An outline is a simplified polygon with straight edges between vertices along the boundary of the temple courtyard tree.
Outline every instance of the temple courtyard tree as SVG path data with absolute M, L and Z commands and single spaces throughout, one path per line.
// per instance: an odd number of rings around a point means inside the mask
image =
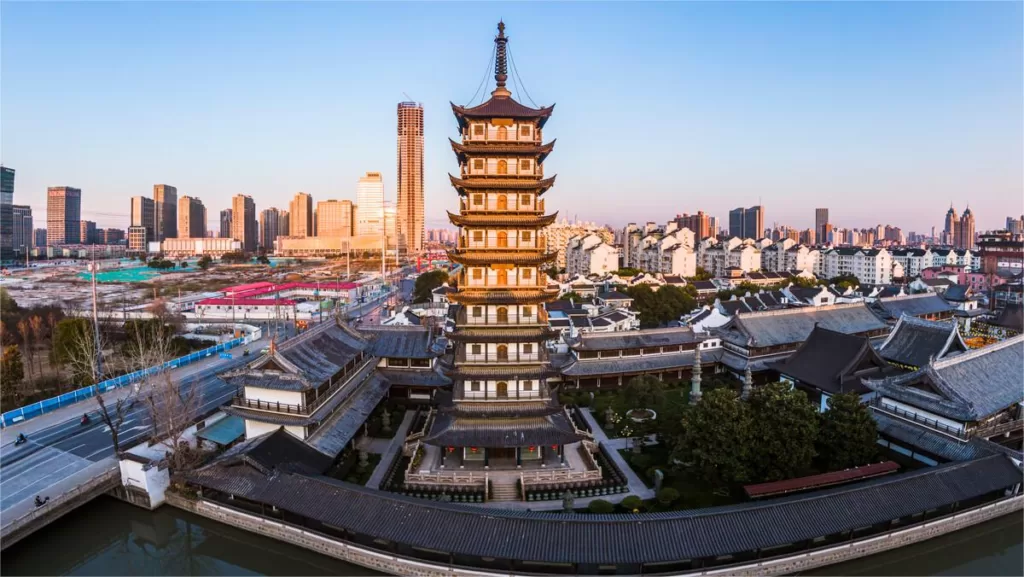
M 748 403 L 739 402 L 735 392 L 728 389 L 716 389 L 705 394 L 700 403 L 684 411 L 682 419 L 682 429 L 672 457 L 681 462 L 683 467 L 700 479 L 712 486 L 731 485 L 746 482 L 749 476 L 748 465 L 751 440 L 751 417 Z
M 443 270 L 434 270 L 422 274 L 416 279 L 412 296 L 413 302 L 419 303 L 422 302 L 428 302 L 432 300 L 432 291 L 441 286 L 448 281 L 449 276 L 447 272 Z
M 665 384 L 657 378 L 650 375 L 639 375 L 629 380 L 623 390 L 623 397 L 625 401 L 631 409 L 652 409 L 661 405 L 665 399 Z
M 808 474 L 816 454 L 815 446 L 818 435 L 818 414 L 816 409 L 808 400 L 804 392 L 793 388 L 788 384 L 776 382 L 755 389 L 749 398 L 751 431 L 750 444 L 750 469 L 752 482 L 766 482 L 792 478 Z
M 868 464 L 877 457 L 877 426 L 868 409 L 856 393 L 844 393 L 832 396 L 828 401 L 829 407 L 821 416 L 817 445 L 822 462 L 829 470 L 839 470 Z

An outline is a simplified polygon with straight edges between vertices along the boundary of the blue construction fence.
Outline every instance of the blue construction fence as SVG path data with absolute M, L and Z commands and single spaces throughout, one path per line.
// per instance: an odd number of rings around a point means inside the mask
M 233 348 L 246 342 L 246 337 L 240 337 L 190 354 L 164 363 L 160 365 L 137 371 L 104 381 L 96 385 L 82 388 L 17 409 L 3 413 L 0 417 L 0 426 L 4 427 L 12 425 L 78 402 L 93 397 L 98 391 L 105 392 L 134 383 L 145 377 L 167 369 L 172 369 L 182 367 Z

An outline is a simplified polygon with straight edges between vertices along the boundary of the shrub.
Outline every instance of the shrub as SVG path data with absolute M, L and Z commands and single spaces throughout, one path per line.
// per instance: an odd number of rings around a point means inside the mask
M 589 512 L 597 514 L 608 514 L 614 512 L 614 505 L 608 501 L 600 499 L 592 500 L 588 506 Z
M 657 498 L 660 504 L 667 506 L 679 499 L 680 495 L 676 489 L 668 487 L 658 491 Z
M 644 470 L 651 466 L 652 462 L 652 457 L 649 455 L 641 453 L 642 454 L 636 454 L 631 456 L 631 462 L 633 466 L 640 470 Z
M 626 497 L 622 500 L 620 504 L 626 511 L 631 512 L 638 511 L 642 510 L 643 506 L 643 500 L 639 497 L 635 495 L 631 495 Z

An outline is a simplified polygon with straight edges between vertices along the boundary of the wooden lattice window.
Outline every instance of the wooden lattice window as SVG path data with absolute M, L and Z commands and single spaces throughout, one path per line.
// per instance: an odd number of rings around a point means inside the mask
M 503 159 L 498 161 L 497 168 L 497 174 L 504 175 L 508 174 L 508 164 L 506 160 Z
M 531 279 L 532 277 L 532 269 L 528 268 L 524 268 L 526 269 L 521 269 L 521 277 L 524 279 Z
M 529 125 L 525 125 L 525 124 L 520 126 L 520 135 L 523 136 L 530 136 L 531 132 L 531 126 Z
M 525 307 L 522 307 L 522 315 L 525 317 L 529 317 L 533 316 L 533 314 L 532 307 L 527 306 L 523 306 Z
M 484 170 L 484 163 L 483 159 L 474 159 L 473 162 L 473 166 L 474 170 L 476 170 L 480 171 Z
M 473 231 L 473 241 L 476 242 L 483 242 L 484 240 L 483 231 Z
M 498 131 L 498 139 L 501 140 L 507 140 L 508 138 L 508 134 L 507 127 L 503 126 L 499 126 Z
M 525 343 L 524 345 L 523 343 L 522 353 L 525 355 L 529 355 L 533 353 L 533 344 L 531 343 Z
M 521 200 L 522 201 L 520 201 L 522 205 L 529 205 L 531 202 L 531 195 L 527 194 L 520 196 Z
M 483 315 L 483 308 L 479 306 L 476 306 L 472 308 L 472 316 L 476 318 L 482 317 Z
M 522 390 L 528 392 L 532 391 L 533 389 L 533 384 L 531 380 L 525 380 L 527 381 L 522 381 Z
M 520 161 L 520 169 L 523 171 L 527 171 L 531 170 L 531 161 L 527 159 L 524 159 Z
M 477 124 L 473 126 L 473 132 L 474 136 L 484 136 L 485 132 L 485 128 L 483 124 Z
M 477 194 L 473 195 L 473 204 L 476 205 L 482 205 L 483 203 L 483 195 L 481 194 Z
M 472 381 L 470 385 L 470 390 L 473 392 L 479 392 L 481 389 L 481 382 L 479 381 Z
M 481 268 L 473 268 L 472 271 L 472 278 L 475 280 L 482 280 L 483 276 Z
M 479 355 L 482 354 L 482 345 L 478 344 L 475 344 L 471 345 L 471 354 L 475 355 Z
M 521 234 L 521 238 L 522 242 L 531 242 L 532 240 L 532 235 L 531 231 L 522 231 Z

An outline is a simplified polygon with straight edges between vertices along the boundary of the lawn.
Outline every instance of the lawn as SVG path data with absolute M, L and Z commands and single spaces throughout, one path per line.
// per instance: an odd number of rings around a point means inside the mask
M 667 507 L 654 500 L 645 502 L 648 510 L 655 511 L 682 510 L 732 504 L 740 501 L 726 489 L 715 489 L 669 465 L 670 452 L 666 445 L 644 446 L 643 453 L 635 454 L 629 449 L 619 450 L 620 454 L 648 487 L 654 487 L 654 469 L 660 469 L 665 475 L 662 488 L 672 488 L 679 492 L 680 498 Z

